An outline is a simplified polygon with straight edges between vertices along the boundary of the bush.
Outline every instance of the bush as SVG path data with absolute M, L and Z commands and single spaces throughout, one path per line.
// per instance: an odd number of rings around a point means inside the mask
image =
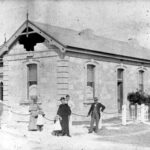
M 149 105 L 150 103 L 150 95 L 147 95 L 146 99 L 145 104 Z
M 132 92 L 128 94 L 127 98 L 131 104 L 136 104 L 137 103 L 137 99 L 136 94 L 135 92 Z
M 128 94 L 127 98 L 131 104 L 140 104 L 138 105 L 145 104 L 149 104 L 150 102 L 150 95 L 146 95 L 144 92 L 136 91 L 137 92 L 132 92 Z

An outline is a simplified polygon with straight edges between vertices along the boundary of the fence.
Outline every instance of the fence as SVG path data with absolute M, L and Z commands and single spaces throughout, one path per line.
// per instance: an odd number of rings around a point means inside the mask
M 139 105 L 135 105 L 131 107 L 130 106 L 128 110 L 127 104 L 126 106 L 125 103 L 122 107 L 122 113 L 118 116 L 122 119 L 121 120 L 120 124 L 124 125 L 128 124 L 128 122 L 129 120 L 134 122 L 135 120 L 140 122 L 144 123 L 148 122 L 150 117 L 148 116 L 150 116 L 149 111 L 149 106 L 143 104 Z M 21 117 L 26 118 L 28 119 L 30 114 L 28 113 L 22 113 L 18 111 L 16 111 L 17 109 L 4 103 L 1 101 L 0 103 L 4 105 L 4 106 L 8 108 L 8 120 L 11 119 L 12 119 L 12 114 L 19 116 L 23 116 Z M 114 112 L 103 111 L 103 116 L 116 115 L 118 115 L 118 111 Z M 81 114 L 76 113 L 72 112 L 72 115 L 83 117 L 87 117 L 87 115 Z M 46 117 L 44 118 L 48 121 L 54 121 L 54 119 L 52 118 L 48 118 Z M 102 118 L 100 121 L 100 128 L 102 125 Z
M 129 113 L 129 117 L 131 121 L 135 121 L 134 120 L 144 123 L 149 121 L 149 106 L 145 105 L 146 104 L 143 104 L 139 105 L 135 105 L 132 107 L 128 107 L 131 109 L 127 109 L 126 105 L 123 105 L 122 108 L 122 124 L 125 125 L 126 125 L 127 121 L 127 113 Z

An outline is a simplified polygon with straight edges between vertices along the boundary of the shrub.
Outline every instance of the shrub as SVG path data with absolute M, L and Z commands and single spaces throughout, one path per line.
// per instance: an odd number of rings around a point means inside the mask
M 127 99 L 128 99 L 131 104 L 137 104 L 141 105 L 142 104 L 146 104 L 150 103 L 150 95 L 146 95 L 145 93 L 140 91 L 135 91 L 137 92 L 132 92 L 128 93 Z

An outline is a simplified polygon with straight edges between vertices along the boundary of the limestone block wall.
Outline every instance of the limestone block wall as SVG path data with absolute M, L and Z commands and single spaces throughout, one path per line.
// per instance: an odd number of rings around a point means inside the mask
M 117 93 L 117 68 L 124 68 L 124 103 L 129 104 L 127 100 L 127 94 L 132 91 L 135 91 L 138 87 L 138 71 L 140 68 L 144 69 L 144 90 L 150 93 L 150 68 L 140 66 L 125 64 L 113 62 L 109 62 L 96 57 L 83 57 L 79 55 L 77 57 L 74 55 L 66 55 L 61 58 L 58 52 L 59 51 L 56 47 L 52 46 L 43 43 L 35 45 L 35 51 L 27 52 L 23 47 L 17 43 L 12 48 L 8 54 L 4 56 L 3 78 L 4 84 L 4 101 L 13 106 L 14 105 L 18 105 L 23 102 L 28 102 L 29 100 L 27 96 L 27 64 L 36 63 L 38 67 L 38 93 L 39 99 L 42 103 L 43 108 L 48 118 L 52 118 L 56 115 L 58 100 L 63 96 L 69 94 L 75 105 L 75 107 L 72 111 L 78 114 L 87 115 L 90 105 L 86 105 L 94 101 L 87 99 L 87 64 L 94 64 L 96 68 L 95 71 L 95 95 L 100 99 L 98 100 L 106 106 L 106 112 L 111 113 L 118 112 Z M 82 120 L 88 120 L 91 118 L 86 118 L 77 116 L 73 116 L 73 121 Z M 119 116 L 116 113 L 111 115 L 104 115 L 104 118 L 110 118 L 108 117 Z
M 93 60 L 84 58 L 70 57 L 69 62 L 70 69 L 69 72 L 69 92 L 73 101 L 74 101 L 75 105 L 73 112 L 80 114 L 86 115 L 87 114 L 89 109 L 89 105 L 85 105 L 84 103 L 89 101 L 86 98 L 86 77 L 87 73 L 86 70 L 86 66 L 87 62 L 96 65 L 96 71 L 95 75 L 96 85 L 96 95 L 99 99 L 106 107 L 106 112 L 111 113 L 116 113 L 111 115 L 104 114 L 104 118 L 108 118 L 110 117 L 117 116 L 119 115 L 115 112 L 118 112 L 117 91 L 117 68 L 123 68 L 124 70 L 124 78 L 123 82 L 124 88 L 124 98 L 123 103 L 127 105 L 127 109 L 129 103 L 127 99 L 127 96 L 129 92 L 134 91 L 138 89 L 139 85 L 138 73 L 140 66 L 125 64 L 117 63 L 113 62 L 101 61 L 97 59 Z M 144 89 L 145 91 L 149 91 L 150 87 L 150 68 L 148 67 L 143 67 L 145 68 L 144 77 Z M 87 118 L 80 117 L 78 116 L 74 116 L 73 119 L 76 120 L 86 120 Z
M 55 51 L 54 47 L 49 48 L 42 45 L 44 44 L 36 45 L 35 49 L 36 50 L 32 52 L 28 52 L 24 50 L 24 48 L 17 44 L 15 49 L 15 46 L 9 51 L 11 52 L 4 56 L 4 101 L 6 101 L 9 105 L 13 106 L 18 105 L 25 102 L 29 102 L 29 100 L 27 92 L 27 64 L 34 63 L 38 64 L 37 65 L 38 87 L 38 93 L 39 101 L 42 102 L 42 106 L 44 110 L 48 117 L 52 118 L 56 114 L 57 106 L 57 97 L 58 93 L 57 84 L 57 67 L 58 55 Z M 21 48 L 20 52 L 19 54 L 19 50 L 16 50 L 18 47 Z
M 65 97 L 66 95 L 67 93 L 68 95 L 69 78 L 69 62 L 68 57 L 63 57 L 65 58 L 60 59 L 62 58 L 58 58 L 57 63 L 57 80 L 56 78 L 57 82 L 57 90 L 58 92 L 57 95 L 58 93 L 57 98 L 59 101 L 60 97 Z
M 88 61 L 88 64 L 93 64 L 93 61 L 89 60 L 90 59 L 85 59 L 70 57 L 69 62 L 70 60 L 70 68 L 69 92 L 75 104 L 75 107 L 73 111 L 79 114 L 82 114 L 87 115 L 88 111 L 89 111 L 90 105 L 85 104 L 85 103 L 94 102 L 92 101 L 87 99 L 86 94 L 87 71 L 86 67 Z M 98 97 L 100 102 L 104 104 L 107 108 L 107 111 L 111 112 L 117 109 L 116 96 L 116 74 L 115 65 L 117 64 L 112 63 L 96 61 L 95 66 L 96 64 L 95 77 L 95 85 L 96 83 L 95 96 L 97 96 Z M 76 116 L 73 116 L 74 120 L 78 120 L 83 119 L 87 120 L 87 118 L 80 117 Z
M 144 81 L 144 91 L 149 94 L 150 94 L 150 68 L 148 67 L 145 68 Z
M 86 115 L 85 114 L 87 115 L 87 110 L 83 103 L 85 99 L 85 73 L 84 60 L 83 60 L 79 58 L 70 57 L 69 62 L 69 93 L 73 102 L 74 102 L 75 106 L 73 110 L 71 110 L 75 113 Z M 73 116 L 73 120 L 83 120 L 86 118 Z

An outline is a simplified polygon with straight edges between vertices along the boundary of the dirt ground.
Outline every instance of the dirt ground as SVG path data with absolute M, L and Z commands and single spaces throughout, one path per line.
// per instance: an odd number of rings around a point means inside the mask
M 150 125 L 148 124 L 138 123 L 136 122 L 132 123 L 132 122 L 125 126 L 122 126 L 120 120 L 111 120 L 109 121 L 104 121 L 103 124 L 102 129 L 100 129 L 98 134 L 92 133 L 93 134 L 88 134 L 88 129 L 89 125 L 87 124 L 79 124 L 73 125 L 73 127 L 71 133 L 72 137 L 58 137 L 51 135 L 51 133 L 53 129 L 53 123 L 51 122 L 46 122 L 44 129 L 42 132 L 32 132 L 27 131 L 27 123 L 20 123 L 12 125 L 3 124 L 0 133 L 1 140 L 0 141 L 0 149 L 3 150 L 71 150 L 101 150 L 99 149 L 106 150 L 141 150 L 145 149 L 146 150 L 150 149 L 150 141 L 149 143 L 150 135 Z

